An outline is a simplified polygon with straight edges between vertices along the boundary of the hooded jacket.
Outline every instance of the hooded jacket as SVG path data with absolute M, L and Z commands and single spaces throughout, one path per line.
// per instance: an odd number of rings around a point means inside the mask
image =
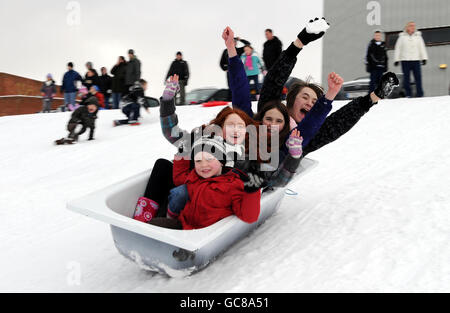
M 95 129 L 95 120 L 97 119 L 97 115 L 98 109 L 93 113 L 89 113 L 87 106 L 83 105 L 77 109 L 72 113 L 71 118 L 69 121 L 69 124 L 74 123 L 81 124 L 87 128 L 90 128 L 91 130 Z
M 417 31 L 410 35 L 404 30 L 399 36 L 395 45 L 394 62 L 403 61 L 419 61 L 428 59 L 427 50 L 426 52 L 425 44 L 420 31 Z
M 56 94 L 57 90 L 56 89 L 55 81 L 51 80 L 52 81 L 45 81 L 42 86 L 40 91 L 45 94 L 44 95 L 43 98 L 46 99 L 53 99 L 53 95 Z
M 180 214 L 179 219 L 185 230 L 203 228 L 211 225 L 228 216 L 235 215 L 244 222 L 249 223 L 253 223 L 257 221 L 260 213 L 260 201 L 261 195 L 260 191 L 252 193 L 248 193 L 244 191 L 244 185 L 239 175 L 229 168 L 224 168 L 224 174 L 206 179 L 199 176 L 194 169 L 190 170 L 190 160 L 175 160 L 173 170 L 174 184 L 186 184 L 189 195 L 189 199 L 184 209 Z

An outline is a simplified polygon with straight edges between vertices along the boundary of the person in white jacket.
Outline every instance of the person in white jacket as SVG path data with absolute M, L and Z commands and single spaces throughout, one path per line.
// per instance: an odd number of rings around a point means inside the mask
M 417 91 L 416 96 L 421 98 L 424 94 L 422 87 L 421 69 L 421 65 L 425 65 L 428 57 L 425 47 L 425 44 L 420 31 L 416 31 L 416 26 L 414 22 L 408 22 L 404 31 L 398 35 L 399 37 L 395 45 L 394 60 L 394 65 L 397 66 L 401 62 L 404 78 L 404 86 L 407 98 L 412 96 L 410 84 L 410 73 L 412 70 L 414 77 Z

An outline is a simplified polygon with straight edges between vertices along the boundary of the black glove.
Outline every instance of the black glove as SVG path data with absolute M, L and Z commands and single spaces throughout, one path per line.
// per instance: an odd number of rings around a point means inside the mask
M 382 99 L 383 99 L 389 96 L 392 92 L 395 87 L 399 86 L 399 81 L 397 77 L 394 73 L 390 72 L 384 73 L 377 87 L 374 92 L 376 96 Z
M 160 101 L 160 117 L 164 117 L 169 116 L 174 114 L 176 110 L 175 103 L 175 96 L 173 99 L 165 101 L 161 96 Z
M 422 65 L 426 65 L 427 61 L 428 60 L 422 60 Z
M 398 66 L 399 64 L 399 62 L 397 60 L 395 63 L 394 61 L 394 66 Z
M 322 37 L 325 33 L 326 29 L 317 34 L 313 33 L 308 33 L 307 28 L 309 26 L 316 26 L 314 25 L 323 22 L 316 17 L 314 20 L 310 20 L 308 23 L 307 27 L 306 27 L 297 35 L 298 39 L 304 44 L 302 45 L 307 45 L 308 43 L 318 39 Z M 321 18 L 325 21 L 326 22 L 325 18 Z M 328 22 L 326 23 L 330 25 Z
M 246 175 L 248 175 L 248 179 L 244 184 L 244 191 L 248 193 L 252 193 L 257 191 L 267 186 L 267 183 L 264 178 L 258 175 L 259 174 L 251 173 L 250 172 Z

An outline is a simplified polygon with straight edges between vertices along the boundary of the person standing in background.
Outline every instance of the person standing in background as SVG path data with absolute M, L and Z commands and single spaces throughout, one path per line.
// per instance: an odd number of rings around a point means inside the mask
M 111 73 L 113 75 L 112 80 L 112 100 L 114 109 L 119 109 L 119 106 L 121 97 L 125 92 L 126 87 L 125 86 L 126 67 L 127 65 L 125 58 L 126 57 L 120 56 L 116 65 L 112 68 Z
M 245 53 L 240 57 L 243 63 L 250 87 L 253 86 L 249 83 L 253 81 L 254 87 L 250 89 L 255 90 L 256 94 L 259 94 L 259 74 L 261 73 L 266 74 L 265 68 L 260 59 L 255 53 L 254 55 L 254 50 L 251 46 L 247 45 L 243 48 Z M 256 99 L 256 95 L 252 99 L 254 102 Z
M 110 109 L 110 101 L 112 84 L 112 80 L 111 76 L 108 75 L 106 67 L 102 67 L 101 70 L 101 74 L 102 74 L 99 78 L 99 87 L 100 91 L 104 96 L 105 109 Z
M 83 84 L 84 85 L 89 89 L 92 85 L 98 85 L 99 81 L 99 76 L 97 71 L 93 67 L 93 63 L 91 62 L 87 62 L 85 65 L 87 69 L 87 71 L 84 77 Z
M 133 49 L 128 50 L 129 61 L 126 67 L 125 85 L 126 87 L 125 93 L 128 94 L 129 92 L 130 87 L 131 87 L 137 82 L 141 79 L 141 63 L 137 57 L 136 58 L 135 53 Z
M 65 102 L 61 109 L 64 113 L 68 106 L 75 107 L 76 103 L 76 95 L 78 90 L 76 86 L 76 81 L 82 81 L 81 75 L 77 72 L 73 70 L 73 62 L 68 62 L 67 67 L 68 71 L 64 74 L 62 82 L 61 91 L 64 95 Z
M 367 49 L 366 58 L 366 69 L 369 74 L 370 72 L 370 82 L 369 93 L 375 90 L 379 83 L 384 72 L 388 72 L 388 58 L 385 43 L 382 39 L 382 34 L 380 30 L 375 30 L 373 39 L 370 42 Z
M 394 65 L 397 67 L 400 61 L 404 76 L 404 87 L 407 97 L 411 97 L 412 95 L 410 83 L 410 73 L 412 70 L 416 85 L 416 97 L 423 97 L 424 94 L 422 86 L 421 69 L 421 65 L 426 65 L 428 58 L 425 46 L 425 44 L 420 31 L 416 31 L 416 25 L 413 21 L 407 23 L 405 29 L 399 36 L 395 45 L 394 60 Z
M 185 101 L 185 88 L 188 84 L 189 75 L 189 68 L 187 62 L 184 60 L 181 52 L 177 52 L 176 54 L 176 58 L 172 63 L 166 76 L 166 80 L 171 76 L 178 75 L 179 79 L 180 93 L 180 103 L 178 103 L 182 105 L 186 104 Z
M 273 35 L 273 31 L 270 29 L 266 29 L 265 31 L 265 35 L 267 40 L 264 44 L 263 51 L 263 60 L 267 69 L 268 70 L 269 70 L 278 58 L 280 55 L 282 51 L 282 43 L 277 37 Z
M 51 74 L 48 74 L 46 78 L 48 79 L 43 83 L 41 90 L 40 89 L 43 99 L 43 113 L 50 113 L 52 103 L 53 99 L 56 94 L 56 86 Z

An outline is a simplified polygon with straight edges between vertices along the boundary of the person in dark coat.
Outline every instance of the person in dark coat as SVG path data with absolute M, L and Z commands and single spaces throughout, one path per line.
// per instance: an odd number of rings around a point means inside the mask
M 272 30 L 270 29 L 266 29 L 265 34 L 267 40 L 264 44 L 263 55 L 263 60 L 265 64 L 267 70 L 269 70 L 281 54 L 282 50 L 282 42 L 277 38 L 279 37 L 274 36 Z
M 88 75 L 89 71 L 93 71 L 91 72 L 95 75 L 94 76 L 98 77 L 99 76 L 97 71 L 93 67 L 93 63 L 91 62 L 87 62 L 85 65 L 87 69 L 87 71 L 85 75 L 85 80 L 87 77 L 87 73 Z
M 388 68 L 388 58 L 385 43 L 382 39 L 382 32 L 378 30 L 374 32 L 374 38 L 370 42 L 367 49 L 366 60 L 366 69 L 369 74 L 370 72 L 370 83 L 369 92 L 374 91 L 376 87 L 379 83 L 382 76 L 384 72 L 387 72 Z
M 97 87 L 99 84 L 99 76 L 97 75 L 95 70 L 91 69 L 90 68 L 86 74 L 85 78 L 83 81 L 83 85 L 89 90 L 91 87 L 96 85 Z
M 120 100 L 126 89 L 125 84 L 126 69 L 127 65 L 125 58 L 123 56 L 119 56 L 117 64 L 112 68 L 111 73 L 113 75 L 112 80 L 112 87 L 113 109 L 119 109 Z
M 176 54 L 176 58 L 172 63 L 166 76 L 166 81 L 170 76 L 177 75 L 178 75 L 179 79 L 180 95 L 180 104 L 183 105 L 185 104 L 185 88 L 188 84 L 189 75 L 189 68 L 187 62 L 184 60 L 181 52 L 177 52 Z
M 67 107 L 76 105 L 76 96 L 78 89 L 76 85 L 76 81 L 82 81 L 81 75 L 77 72 L 73 70 L 74 66 L 72 62 L 68 62 L 67 67 L 68 71 L 64 74 L 61 87 L 61 91 L 64 95 L 65 104 L 61 108 L 64 113 Z
M 141 64 L 139 60 L 135 55 L 134 49 L 130 49 L 128 53 L 129 57 L 129 62 L 127 63 L 125 81 L 126 88 L 125 93 L 129 93 L 129 88 L 133 86 L 135 83 L 141 79 Z
M 95 97 L 91 97 L 86 101 L 86 105 L 81 106 L 73 112 L 67 126 L 67 130 L 70 132 L 67 138 L 62 138 L 54 142 L 58 145 L 65 144 L 72 144 L 77 142 L 80 135 L 84 133 L 89 127 L 90 131 L 89 136 L 89 141 L 94 140 L 95 121 L 97 118 L 98 106 L 98 102 Z
M 52 101 L 56 93 L 56 86 L 51 74 L 47 74 L 47 79 L 43 84 L 40 90 L 43 98 L 43 113 L 50 113 Z
M 110 109 L 110 99 L 112 91 L 112 77 L 108 75 L 106 67 L 102 67 L 101 70 L 102 75 L 99 78 L 99 85 L 98 83 L 99 91 L 103 94 L 104 98 L 104 104 L 105 104 L 104 108 L 106 109 Z

